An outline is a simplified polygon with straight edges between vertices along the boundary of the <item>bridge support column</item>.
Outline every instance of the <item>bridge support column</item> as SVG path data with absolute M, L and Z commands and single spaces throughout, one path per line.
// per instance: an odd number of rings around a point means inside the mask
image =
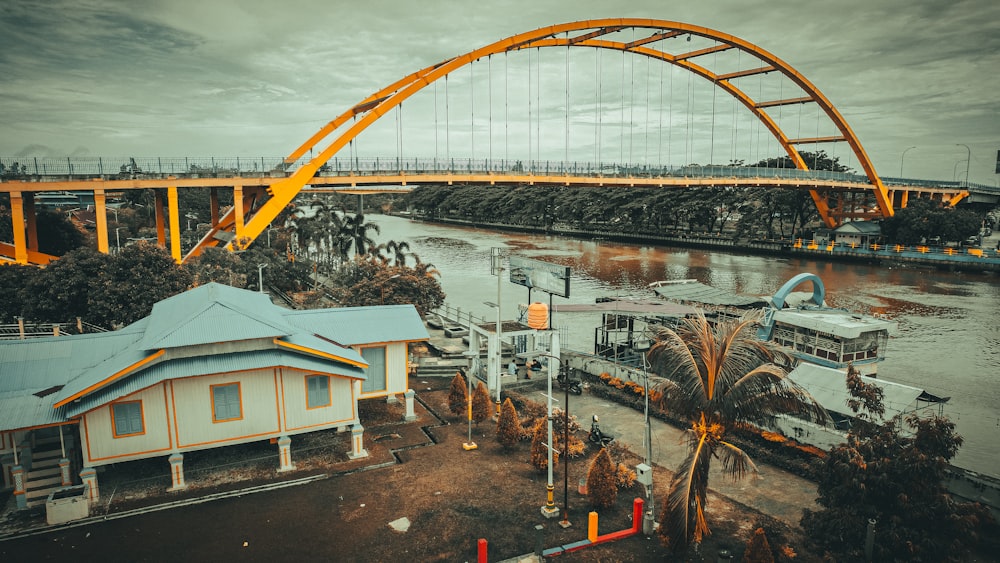
M 156 225 L 157 237 L 157 245 L 162 248 L 166 248 L 165 219 L 164 201 L 161 191 L 162 190 L 154 189 L 154 204 Z
M 28 256 L 25 232 L 24 211 L 22 192 L 10 192 L 11 210 L 11 216 L 13 232 L 15 260 L 18 264 L 28 265 Z
M 211 225 L 214 227 L 219 224 L 219 205 L 218 190 L 215 186 L 210 189 L 210 203 Z
M 106 195 L 104 190 L 96 189 L 94 191 L 96 234 L 98 246 L 98 251 L 105 254 L 109 253 L 108 231 L 106 201 Z
M 37 229 L 35 201 L 33 193 L 26 193 L 24 199 L 24 208 L 27 230 L 27 249 L 33 251 L 38 251 L 38 244 Z
M 171 255 L 178 264 L 182 261 L 181 250 L 180 223 L 178 199 L 177 186 L 172 186 L 167 188 L 168 198 L 170 230 L 170 243 Z
M 234 230 L 235 240 L 233 246 L 234 250 L 247 247 L 243 240 L 244 237 L 245 223 L 243 191 L 243 186 L 239 184 L 233 186 L 234 212 L 234 219 L 235 223 Z

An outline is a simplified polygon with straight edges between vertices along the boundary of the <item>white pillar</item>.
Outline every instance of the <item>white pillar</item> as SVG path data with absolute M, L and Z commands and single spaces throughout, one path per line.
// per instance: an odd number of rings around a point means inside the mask
M 100 499 L 99 485 L 98 484 L 96 469 L 91 467 L 85 467 L 80 473 L 81 481 L 86 487 L 86 495 L 90 506 L 96 505 Z
M 355 459 L 368 457 L 368 453 L 364 447 L 363 442 L 363 436 L 364 428 L 359 422 L 352 427 L 352 449 L 348 456 L 351 459 Z
M 182 453 L 176 453 L 169 456 L 168 461 L 170 465 L 170 469 L 172 482 L 172 486 L 167 490 L 172 492 L 183 490 L 187 488 L 184 475 L 183 461 L 184 457 Z
M 292 461 L 290 451 L 291 438 L 287 436 L 281 436 L 278 440 L 280 466 L 278 471 L 282 472 L 296 469 Z
M 16 506 L 20 509 L 27 508 L 26 488 L 26 475 L 23 466 L 19 465 L 12 466 L 11 473 L 13 478 L 14 490 L 14 495 L 16 502 Z
M 61 479 L 61 484 L 63 487 L 72 485 L 70 473 L 70 469 L 71 463 L 68 458 L 62 458 L 59 462 L 60 473 Z
M 414 401 L 415 393 L 412 389 L 408 389 L 404 394 L 405 402 L 405 410 L 404 421 L 412 421 L 417 418 L 415 414 L 414 407 Z

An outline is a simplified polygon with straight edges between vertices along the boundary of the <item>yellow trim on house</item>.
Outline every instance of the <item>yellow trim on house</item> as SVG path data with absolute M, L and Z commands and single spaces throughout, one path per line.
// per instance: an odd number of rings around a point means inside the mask
M 111 375 L 111 376 L 80 391 L 54 404 L 52 408 L 59 408 L 91 392 L 115 381 L 141 367 L 159 358 L 164 355 L 166 349 L 161 349 L 156 352 Z
M 283 341 L 278 338 L 274 338 L 273 341 L 275 345 L 306 353 L 349 364 L 350 365 L 361 368 L 366 368 L 367 364 L 310 348 L 304 346 L 298 345 Z

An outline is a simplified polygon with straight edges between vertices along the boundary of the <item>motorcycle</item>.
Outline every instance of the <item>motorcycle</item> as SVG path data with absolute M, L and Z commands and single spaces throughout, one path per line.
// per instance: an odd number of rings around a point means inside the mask
M 564 373 L 560 371 L 557 377 L 557 381 L 560 389 L 566 390 L 568 389 L 570 393 L 577 395 L 581 395 L 583 391 L 581 381 L 571 379 Z
M 591 428 L 587 439 L 592 443 L 599 444 L 603 447 L 607 445 L 614 440 L 614 437 L 603 433 L 599 426 L 599 418 L 597 415 L 593 415 Z

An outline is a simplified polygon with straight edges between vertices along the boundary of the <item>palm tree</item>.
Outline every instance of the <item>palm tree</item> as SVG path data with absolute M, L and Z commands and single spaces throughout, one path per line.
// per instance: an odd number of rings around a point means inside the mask
M 388 261 L 390 254 L 393 259 L 393 264 L 398 267 L 406 266 L 407 258 L 413 256 L 419 263 L 419 258 L 411 252 L 408 252 L 410 248 L 409 244 L 404 241 L 398 242 L 391 240 L 383 245 L 379 245 L 378 250 L 384 249 L 387 255 L 386 260 Z
M 369 232 L 380 233 L 380 227 L 375 223 L 370 222 L 366 223 L 362 214 L 356 214 L 356 215 L 345 218 L 343 229 L 345 236 L 342 250 L 345 254 L 350 251 L 351 244 L 353 244 L 356 255 L 363 255 L 368 253 L 375 248 L 375 241 L 369 236 Z
M 756 336 L 757 315 L 712 324 L 700 314 L 684 320 L 678 328 L 661 330 L 648 354 L 653 372 L 664 378 L 650 399 L 677 417 L 690 421 L 687 437 L 689 453 L 673 476 L 666 502 L 662 504 L 660 534 L 668 535 L 674 549 L 681 549 L 693 540 L 697 542 L 710 533 L 704 515 L 710 464 L 713 456 L 721 460 L 724 473 L 738 480 L 757 470 L 749 455 L 727 439 L 727 433 L 736 428 L 760 423 L 778 413 L 808 414 L 818 421 L 826 420 L 826 413 L 806 392 L 786 378 L 791 359 L 776 344 L 758 340 Z

